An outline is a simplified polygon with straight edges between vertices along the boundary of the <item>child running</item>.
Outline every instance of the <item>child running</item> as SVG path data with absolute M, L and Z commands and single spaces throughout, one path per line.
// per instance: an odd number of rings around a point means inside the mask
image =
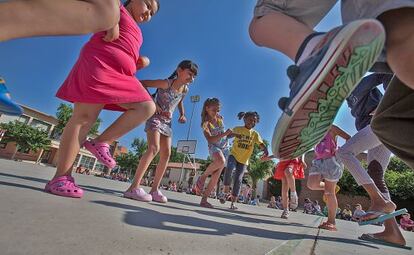
M 145 0 L 137 0 L 120 7 L 121 14 L 119 24 L 120 38 L 112 42 L 106 42 L 102 40 L 105 32 L 95 33 L 82 49 L 78 60 L 64 83 L 57 92 L 57 97 L 74 103 L 74 111 L 63 132 L 59 149 L 60 155 L 55 175 L 45 188 L 46 191 L 60 196 L 81 198 L 84 191 L 76 185 L 71 173 L 73 164 L 82 144 L 95 155 L 97 159 L 110 168 L 115 167 L 115 162 L 109 151 L 109 144 L 125 134 L 149 118 L 155 112 L 155 106 L 150 95 L 135 76 L 137 69 L 144 67 L 147 62 L 144 57 L 140 57 L 137 51 L 142 43 L 142 35 L 137 23 L 148 22 L 158 9 L 157 4 L 150 6 L 145 4 Z M 124 112 L 116 121 L 94 140 L 85 142 L 87 135 L 102 109 L 114 110 Z
M 199 206 L 210 208 L 214 208 L 207 200 L 210 194 L 216 186 L 226 162 L 226 159 L 229 153 L 229 148 L 228 139 L 232 134 L 231 129 L 225 130 L 223 118 L 219 113 L 221 105 L 219 99 L 215 98 L 208 98 L 204 103 L 201 115 L 203 133 L 208 143 L 209 153 L 212 161 L 202 175 L 196 180 L 195 191 L 197 195 L 203 195 Z M 206 178 L 211 175 L 211 178 L 206 189 L 204 191 L 204 185 Z
M 268 155 L 268 150 L 261 137 L 257 131 L 253 129 L 260 119 L 258 112 L 240 112 L 237 117 L 244 120 L 244 126 L 239 126 L 232 129 L 235 137 L 228 159 L 227 167 L 224 174 L 224 194 L 228 194 L 230 187 L 232 174 L 234 170 L 234 180 L 231 198 L 231 204 L 230 209 L 234 210 L 238 209 L 234 205 L 238 198 L 242 182 L 243 175 L 246 170 L 255 145 L 258 145 L 264 153 L 264 157 Z M 220 201 L 223 205 L 226 200 L 226 196 L 220 197 Z
M 386 243 L 393 245 L 405 246 L 406 242 L 394 217 L 404 212 L 404 210 L 395 211 L 396 205 L 392 202 L 390 194 L 384 179 L 385 171 L 390 160 L 391 153 L 380 141 L 371 128 L 371 119 L 379 104 L 383 97 L 382 92 L 376 87 L 382 84 L 386 88 L 392 79 L 393 73 L 374 73 L 365 77 L 347 99 L 348 105 L 351 109 L 351 113 L 355 118 L 355 126 L 358 132 L 341 147 L 337 153 L 338 158 L 343 162 L 358 184 L 362 186 L 367 192 L 371 201 L 370 207 L 366 213 L 359 218 L 360 224 L 373 223 L 384 221 L 384 232 L 376 233 L 363 234 L 360 238 L 368 241 Z M 367 161 L 368 165 L 367 170 L 362 166 L 356 156 L 367 150 Z
M 322 223 L 319 227 L 320 228 L 332 231 L 337 231 L 335 219 L 336 217 L 338 205 L 336 196 L 337 188 L 337 183 L 342 176 L 343 172 L 343 168 L 342 164 L 338 162 L 335 156 L 337 148 L 337 137 L 339 136 L 346 140 L 350 139 L 350 136 L 337 126 L 333 125 L 320 143 L 315 146 L 315 158 L 309 171 L 309 176 L 307 186 L 312 190 L 323 190 L 326 201 L 328 212 L 328 220 Z
M 157 108 L 156 112 L 146 123 L 145 130 L 147 134 L 148 149 L 143 155 L 140 160 L 136 170 L 133 182 L 124 194 L 124 197 L 145 202 L 153 201 L 163 203 L 168 201 L 167 197 L 163 195 L 159 189 L 159 186 L 167 166 L 171 154 L 172 132 L 172 116 L 175 109 L 178 105 L 180 115 L 178 120 L 181 124 L 186 122 L 183 101 L 189 89 L 188 85 L 193 82 L 198 73 L 198 66 L 193 62 L 189 60 L 183 60 L 178 66 L 171 76 L 168 79 L 143 81 L 145 86 L 156 87 L 157 91 L 155 95 L 155 101 Z M 144 189 L 140 188 L 140 184 L 143 177 L 153 159 L 159 152 L 160 158 L 155 171 L 155 176 L 152 185 L 150 193 L 146 193 Z
M 298 206 L 298 197 L 296 189 L 295 179 L 304 179 L 304 169 L 307 167 L 302 158 L 296 158 L 289 160 L 283 160 L 278 163 L 275 167 L 274 178 L 282 182 L 282 190 L 281 190 L 283 210 L 281 216 L 282 219 L 288 219 L 289 215 L 289 208 L 292 210 L 296 210 Z M 276 157 L 272 155 L 268 157 L 262 157 L 262 160 L 268 160 Z M 288 199 L 289 195 L 289 189 L 290 191 L 290 199 Z

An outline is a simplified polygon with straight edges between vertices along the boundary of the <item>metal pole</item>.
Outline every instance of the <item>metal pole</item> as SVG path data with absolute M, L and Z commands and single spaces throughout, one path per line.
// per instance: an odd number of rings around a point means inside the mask
M 190 139 L 189 138 L 190 133 L 191 129 L 193 116 L 195 108 L 195 106 L 196 102 L 193 102 L 193 106 L 191 115 L 190 119 L 189 126 L 187 134 L 187 136 L 186 140 Z

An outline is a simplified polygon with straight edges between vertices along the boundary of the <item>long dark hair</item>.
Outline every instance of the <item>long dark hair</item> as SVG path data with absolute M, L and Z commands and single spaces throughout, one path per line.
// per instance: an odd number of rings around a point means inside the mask
M 183 60 L 178 64 L 177 69 L 179 68 L 183 69 L 187 69 L 191 70 L 194 74 L 196 77 L 198 73 L 198 65 L 190 60 Z M 167 78 L 170 79 L 176 79 L 177 77 L 177 72 L 176 70 Z
M 257 119 L 257 123 L 259 123 L 260 119 L 260 117 L 258 113 L 256 112 L 248 111 L 250 112 L 239 112 L 237 116 L 240 119 L 244 118 L 243 119 L 244 121 L 247 117 L 252 116 L 256 117 Z
M 206 107 L 209 107 L 213 105 L 220 105 L 220 103 L 219 99 L 215 98 L 209 98 L 207 99 L 206 99 L 203 105 L 203 108 L 201 114 L 201 125 L 202 127 L 207 120 L 207 119 L 208 113 L 207 115 Z

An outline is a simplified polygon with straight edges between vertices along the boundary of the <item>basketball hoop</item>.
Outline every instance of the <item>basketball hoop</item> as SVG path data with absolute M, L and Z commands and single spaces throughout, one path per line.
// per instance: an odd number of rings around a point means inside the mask
M 197 141 L 195 140 L 179 140 L 177 144 L 177 152 L 187 154 L 195 154 L 196 145 Z

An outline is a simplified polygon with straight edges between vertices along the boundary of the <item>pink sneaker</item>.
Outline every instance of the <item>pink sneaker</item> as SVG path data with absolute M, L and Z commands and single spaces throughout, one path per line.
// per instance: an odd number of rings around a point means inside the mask
M 62 176 L 55 178 L 48 182 L 45 187 L 45 191 L 53 194 L 66 197 L 81 198 L 83 195 L 83 191 L 80 187 L 75 184 L 73 177 L 69 176 Z
M 98 160 L 100 162 L 106 166 L 111 169 L 115 167 L 116 166 L 116 162 L 115 161 L 112 157 L 109 150 L 110 146 L 108 144 L 104 143 L 98 143 L 93 140 L 88 140 L 84 142 L 83 146 L 95 156 Z
M 161 203 L 167 203 L 168 200 L 167 197 L 162 194 L 160 190 L 156 190 L 158 191 L 151 192 L 150 195 L 152 195 L 152 201 L 158 202 Z
M 131 191 L 127 191 L 124 193 L 124 197 L 126 198 L 133 199 L 139 201 L 148 202 L 152 201 L 153 197 L 150 194 L 146 193 L 144 189 L 142 188 L 137 188 L 139 189 L 134 189 Z

